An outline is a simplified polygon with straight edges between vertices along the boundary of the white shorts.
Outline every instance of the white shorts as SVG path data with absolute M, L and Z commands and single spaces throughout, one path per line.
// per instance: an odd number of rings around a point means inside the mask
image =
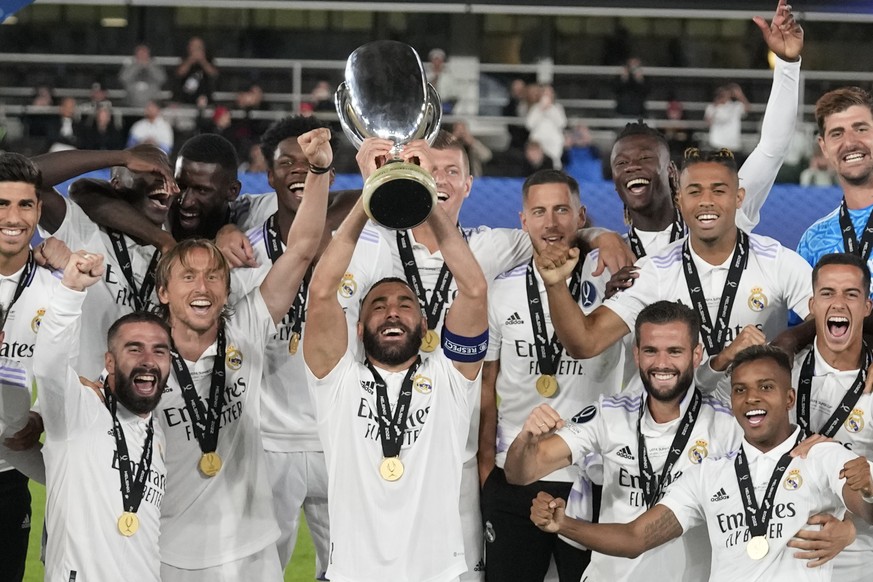
M 177 568 L 165 563 L 161 563 L 161 582 L 239 582 L 246 581 L 271 582 L 283 582 L 284 576 L 278 557 L 275 545 L 270 545 L 259 552 L 232 562 L 213 567 L 193 570 Z
M 468 568 L 467 573 L 460 575 L 460 581 L 484 581 L 484 546 L 483 529 L 480 505 L 480 488 L 477 458 L 475 456 L 463 464 L 459 510 L 461 519 L 465 556 Z

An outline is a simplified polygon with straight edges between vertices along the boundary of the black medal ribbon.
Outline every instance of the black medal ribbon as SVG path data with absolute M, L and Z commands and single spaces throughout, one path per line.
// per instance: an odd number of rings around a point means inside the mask
M 869 217 L 864 230 L 860 239 L 858 241 L 851 219 L 845 198 L 842 199 L 839 214 L 839 221 L 844 244 L 845 252 L 860 256 L 865 262 L 870 258 L 871 250 L 873 250 L 873 212 Z
M 103 392 L 104 396 L 104 402 L 111 415 L 113 422 L 113 432 L 116 444 L 121 488 L 124 511 L 133 513 L 137 512 L 142 500 L 151 465 L 153 453 L 153 439 L 154 431 L 153 427 L 154 415 L 150 417 L 146 432 L 142 455 L 136 467 L 135 474 L 131 469 L 129 452 L 121 424 L 117 416 L 117 400 L 113 392 L 109 389 L 108 381 L 104 380 Z
M 767 529 L 772 513 L 774 505 L 773 503 L 779 482 L 792 459 L 789 451 L 780 458 L 776 465 L 766 488 L 764 497 L 759 507 L 756 499 L 755 487 L 750 474 L 749 464 L 744 452 L 745 447 L 741 446 L 735 458 L 735 471 L 741 493 L 747 525 L 752 537 L 762 536 L 766 537 Z M 805 431 L 801 429 L 792 449 L 805 437 Z
M 299 339 L 302 335 L 302 328 L 305 318 L 308 289 L 313 269 L 311 264 L 307 270 L 295 297 L 294 303 L 289 309 L 288 314 L 292 333 L 296 333 Z M 263 232 L 269 257 L 274 265 L 283 252 L 283 247 L 277 223 L 277 213 L 273 213 L 263 225 Z
M 628 240 L 631 247 L 632 251 L 637 258 L 641 258 L 647 255 L 641 240 L 635 228 L 631 225 L 628 231 Z M 675 216 L 672 225 L 670 239 L 671 243 L 676 241 L 685 236 L 685 224 L 678 209 L 675 209 Z
M 660 478 L 656 477 L 647 453 L 645 438 L 642 433 L 641 424 L 647 401 L 641 396 L 640 411 L 637 426 L 639 469 L 643 494 L 647 507 L 652 507 L 660 498 L 667 479 L 686 446 L 698 418 L 702 400 L 699 390 L 694 388 L 689 405 L 679 425 L 671 443 Z
M 209 398 L 206 406 L 197 393 L 191 375 L 185 362 L 173 345 L 171 349 L 172 362 L 187 410 L 191 419 L 194 435 L 203 453 L 215 452 L 217 447 L 220 424 L 221 410 L 224 404 L 225 370 L 225 333 L 223 327 L 219 327 L 217 338 L 217 348 L 212 371 Z
M 413 254 L 411 241 L 407 232 L 398 230 L 396 234 L 398 249 L 407 281 L 414 291 L 426 316 L 428 329 L 435 330 L 448 297 L 449 290 L 453 276 L 444 262 L 441 269 L 430 301 L 427 300 L 425 288 Z
M 8 306 L 6 306 L 6 313 L 9 313 L 14 305 L 31 282 L 35 274 L 36 268 L 36 264 L 33 256 L 33 252 L 29 251 L 27 259 L 20 277 L 18 281 L 12 298 Z
M 743 231 L 737 228 L 737 237 L 735 249 L 716 316 L 716 320 L 714 326 L 711 319 L 700 279 L 691 254 L 689 239 L 684 241 L 682 257 L 686 282 L 692 302 L 701 320 L 701 332 L 706 350 L 709 356 L 714 356 L 724 349 L 726 334 L 734 301 L 738 290 L 739 282 L 748 263 L 749 247 L 749 236 Z
M 540 373 L 546 375 L 555 375 L 563 353 L 563 347 L 555 332 L 549 341 L 548 339 L 544 310 L 540 296 L 540 290 L 535 274 L 533 259 L 527 264 L 526 277 L 526 285 L 529 308 L 534 335 L 535 350 Z M 569 290 L 574 300 L 577 304 L 581 293 L 581 272 L 584 259 L 581 257 L 571 276 Z
M 848 417 L 864 390 L 867 377 L 867 370 L 873 362 L 873 355 L 866 344 L 863 344 L 864 362 L 859 371 L 854 382 L 830 417 L 818 431 L 811 426 L 810 415 L 811 391 L 812 380 L 815 373 L 815 360 L 814 349 L 811 348 L 802 365 L 798 385 L 796 411 L 797 421 L 802 430 L 808 433 L 818 433 L 832 439 Z
M 392 417 L 387 390 L 387 385 L 369 359 L 365 360 L 365 364 L 371 372 L 376 386 L 376 399 L 381 445 L 384 458 L 398 457 L 402 446 L 402 438 L 409 411 L 412 394 L 413 377 L 421 363 L 421 357 L 417 356 L 415 361 L 408 370 L 401 385 L 399 397 Z
M 131 258 L 122 233 L 112 229 L 105 229 L 110 239 L 115 256 L 121 270 L 128 284 L 137 311 L 143 311 L 148 305 L 150 296 L 154 290 L 156 278 L 156 267 L 161 255 L 160 250 L 156 249 L 153 254 L 143 279 L 142 287 L 138 289 L 134 278 Z

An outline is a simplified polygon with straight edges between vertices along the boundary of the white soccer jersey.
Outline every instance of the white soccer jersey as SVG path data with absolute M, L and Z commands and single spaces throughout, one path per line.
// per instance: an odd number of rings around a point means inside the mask
M 60 227 L 53 233 L 42 232 L 44 236 L 53 236 L 64 242 L 73 252 L 82 249 L 104 255 L 105 272 L 102 280 L 90 288 L 85 301 L 77 371 L 83 376 L 92 380 L 98 377 L 103 368 L 106 349 L 106 335 L 109 328 L 119 317 L 136 310 L 133 292 L 121 268 L 120 262 L 114 251 L 111 240 L 106 231 L 91 220 L 78 204 L 65 198 L 66 212 Z M 131 263 L 131 269 L 138 293 L 141 288 L 144 278 L 156 250 L 154 246 L 138 244 L 124 234 L 124 241 Z M 146 307 L 150 309 L 158 303 L 154 289 L 149 297 Z
M 559 387 L 558 393 L 552 398 L 544 398 L 536 390 L 537 379 L 543 372 L 539 369 L 526 286 L 527 265 L 524 264 L 496 278 L 489 290 L 489 343 L 486 360 L 499 360 L 500 368 L 496 383 L 499 404 L 497 425 L 496 464 L 503 468 L 507 450 L 520 431 L 531 410 L 543 403 L 548 404 L 564 417 L 570 417 L 600 396 L 620 392 L 622 378 L 619 364 L 622 354 L 622 344 L 616 344 L 594 358 L 582 360 L 574 359 L 563 353 L 556 375 Z M 541 278 L 534 267 L 548 336 L 550 340 L 553 332 L 546 290 Z M 579 472 L 574 464 L 542 478 L 543 481 L 561 481 L 572 482 Z M 580 306 L 585 303 L 590 282 L 583 280 L 580 296 Z
M 226 320 L 226 388 L 220 423 L 217 451 L 223 466 L 215 477 L 206 477 L 198 469 L 201 452 L 175 373 L 171 374 L 157 413 L 168 442 L 167 466 L 169 475 L 168 492 L 162 511 L 161 560 L 177 568 L 196 569 L 211 567 L 252 555 L 275 542 L 279 534 L 274 515 L 269 481 L 266 472 L 263 447 L 259 430 L 259 402 L 265 347 L 276 330 L 260 292 L 256 290 L 234 305 L 234 314 Z M 198 394 L 205 404 L 210 392 L 211 374 L 217 347 L 214 342 L 196 362 L 185 361 Z
M 835 443 L 824 443 L 812 447 L 806 459 L 794 458 L 785 470 L 785 476 L 776 490 L 773 513 L 767 529 L 769 552 L 761 560 L 753 560 L 747 555 L 746 545 L 751 536 L 745 521 L 745 513 L 734 465 L 734 455 L 720 459 L 712 459 L 687 470 L 682 477 L 671 485 L 661 503 L 672 510 L 683 529 L 683 539 L 693 534 L 689 530 L 705 524 L 712 551 L 712 566 L 709 582 L 777 582 L 828 581 L 832 579 L 833 561 L 816 568 L 807 567 L 808 562 L 794 557 L 795 551 L 786 545 L 799 530 L 808 528 L 807 521 L 812 515 L 824 512 L 841 518 L 846 512 L 842 492 L 845 481 L 838 476 L 845 463 L 856 456 Z M 743 446 L 746 454 L 758 504 L 762 500 L 771 475 L 780 457 L 793 448 L 797 434 L 797 428 L 792 436 L 773 450 L 763 453 L 743 440 Z
M 367 367 L 347 352 L 333 370 L 320 380 L 306 371 L 315 403 L 328 470 L 328 493 L 331 530 L 331 553 L 327 576 L 334 582 L 382 582 L 386 580 L 400 580 L 437 582 L 453 580 L 466 570 L 458 506 L 464 445 L 469 425 L 473 399 L 478 401 L 482 378 L 471 381 L 464 378 L 441 351 L 425 356 L 415 377 L 400 455 L 404 468 L 403 477 L 393 482 L 384 481 L 379 472 L 382 454 L 373 377 Z M 394 411 L 405 372 L 391 373 L 380 369 L 380 374 L 386 383 L 390 405 Z
M 810 428 L 814 431 L 822 430 L 856 379 L 859 370 L 839 371 L 830 366 L 820 354 L 815 341 L 813 347 L 815 354 L 815 371 L 812 381 L 810 404 Z M 855 453 L 869 458 L 873 457 L 873 393 L 862 393 L 846 419 L 833 438 Z M 873 526 L 860 519 L 854 519 L 857 531 L 855 541 L 834 558 L 834 567 L 835 579 L 845 580 L 857 575 L 857 568 L 866 568 L 873 557 Z M 799 386 L 800 369 L 810 349 L 805 349 L 796 357 L 792 376 L 793 386 Z M 791 410 L 792 423 L 796 421 L 796 407 Z
M 153 457 L 142 500 L 138 508 L 139 530 L 129 538 L 120 534 L 117 523 L 124 510 L 113 421 L 107 407 L 93 390 L 81 384 L 73 365 L 85 293 L 59 286 L 50 309 L 44 317 L 37 343 L 34 370 L 39 389 L 46 434 L 44 453 L 47 476 L 46 530 L 48 534 L 46 562 L 46 580 L 55 581 L 97 582 L 129 579 L 132 575 L 139 580 L 160 581 L 159 547 L 160 509 L 166 486 L 165 443 L 159 423 L 154 422 Z M 141 459 L 147 432 L 148 420 L 132 413 L 118 402 L 117 416 L 123 430 L 133 472 Z
M 646 511 L 640 478 L 637 424 L 644 390 L 636 389 L 614 396 L 602 397 L 598 402 L 583 409 L 557 434 L 566 441 L 572 452 L 573 463 L 579 463 L 592 453 L 601 455 L 603 459 L 603 487 L 600 523 L 628 523 Z M 708 570 L 708 547 L 703 536 L 687 535 L 632 560 L 593 553 L 583 581 L 632 581 L 649 582 L 654 572 L 662 580 L 700 581 Z M 666 480 L 668 485 L 689 468 L 708 457 L 717 458 L 737 449 L 742 438 L 739 426 L 728 408 L 718 400 L 704 394 L 698 417 L 686 446 Z M 691 400 L 690 389 L 680 405 L 680 417 L 665 424 L 655 424 L 646 407 L 641 430 L 646 438 L 646 447 L 653 471 L 660 477 L 674 436 Z M 573 490 L 568 501 L 568 515 L 573 515 L 572 508 L 579 492 Z
M 746 325 L 756 325 L 770 340 L 787 327 L 788 310 L 792 309 L 803 319 L 809 312 L 808 301 L 812 293 L 811 282 L 811 268 L 799 255 L 772 239 L 750 233 L 748 263 L 740 279 L 725 335 L 725 346 L 729 345 Z M 637 261 L 639 276 L 633 286 L 610 298 L 603 304 L 616 313 L 632 332 L 637 315 L 646 306 L 660 300 L 678 301 L 693 308 L 683 269 L 682 255 L 684 239 L 680 239 L 660 252 Z M 733 254 L 722 265 L 713 266 L 701 259 L 691 247 L 692 259 L 697 269 L 711 320 L 715 326 L 717 312 L 724 290 Z M 707 359 L 696 371 L 697 382 L 703 390 L 712 390 L 720 383 L 719 389 L 727 391 L 725 374 L 714 372 Z
M 230 214 L 231 220 L 238 228 L 244 232 L 262 225 L 278 208 L 277 196 L 275 192 L 269 192 L 262 194 L 241 194 L 235 200 L 230 203 Z
M 31 403 L 31 397 L 29 389 L 30 381 L 28 372 L 21 363 L 10 358 L 0 357 L 0 437 L 4 438 L 9 437 L 26 426 Z

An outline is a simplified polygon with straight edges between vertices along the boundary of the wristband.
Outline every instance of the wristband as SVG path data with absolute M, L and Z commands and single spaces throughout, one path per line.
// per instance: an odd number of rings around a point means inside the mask
M 327 173 L 331 170 L 330 166 L 326 167 L 322 167 L 316 166 L 310 163 L 309 166 L 309 172 L 318 175 Z
M 867 503 L 869 504 L 873 504 L 873 494 L 869 495 L 870 496 L 865 495 L 864 496 L 862 492 L 862 500 Z
M 487 329 L 479 336 L 471 337 L 467 337 L 454 334 L 444 326 L 442 330 L 442 345 L 444 354 L 450 360 L 467 363 L 477 362 L 483 359 L 487 350 L 489 333 Z

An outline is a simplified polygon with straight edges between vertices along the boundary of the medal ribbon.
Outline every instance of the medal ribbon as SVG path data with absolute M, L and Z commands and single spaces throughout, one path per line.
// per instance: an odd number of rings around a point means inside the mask
M 526 284 L 531 322 L 533 328 L 535 349 L 540 373 L 546 375 L 555 375 L 563 353 L 563 347 L 555 332 L 547 342 L 547 330 L 543 306 L 540 297 L 540 292 L 534 269 L 532 258 L 526 269 Z M 569 290 L 574 300 L 577 304 L 581 293 L 581 273 L 583 260 L 582 256 L 572 274 L 569 286 Z
M 308 288 L 312 273 L 312 265 L 309 265 L 298 290 L 293 305 L 289 308 L 288 315 L 292 333 L 296 333 L 299 338 L 302 334 L 302 327 L 305 320 L 306 304 L 308 293 Z M 269 257 L 274 265 L 283 252 L 283 245 L 280 239 L 277 224 L 277 213 L 273 213 L 263 225 L 263 232 Z
M 665 482 L 686 446 L 699 414 L 702 398 L 698 389 L 694 388 L 689 405 L 674 436 L 659 479 L 656 477 L 647 453 L 645 438 L 642 433 L 641 424 L 647 401 L 640 395 L 640 410 L 637 425 L 639 469 L 643 494 L 647 507 L 652 507 L 661 497 Z
M 784 454 L 777 463 L 771 476 L 761 505 L 758 505 L 755 494 L 755 488 L 750 474 L 749 465 L 745 455 L 744 446 L 741 446 L 735 459 L 735 471 L 742 497 L 747 525 L 752 537 L 762 536 L 766 537 L 767 527 L 771 518 L 774 505 L 773 503 L 779 482 L 792 459 L 790 451 Z M 805 437 L 805 431 L 801 429 L 795 442 L 794 447 Z
M 701 320 L 701 332 L 708 355 L 713 356 L 724 350 L 726 331 L 728 326 L 733 304 L 738 290 L 738 285 L 748 261 L 749 249 L 749 243 L 748 234 L 737 228 L 737 237 L 735 249 L 718 309 L 715 327 L 712 323 L 700 280 L 690 250 L 690 243 L 687 238 L 683 245 L 683 269 L 687 285 L 692 302 Z
M 421 357 L 417 356 L 416 360 L 409 369 L 401 385 L 399 397 L 392 418 L 386 383 L 368 358 L 365 363 L 371 372 L 376 386 L 376 400 L 381 444 L 384 458 L 399 456 L 402 444 L 403 429 L 408 416 L 412 394 L 413 377 L 421 362 Z
M 803 431 L 810 433 L 818 433 L 832 439 L 847 418 L 863 392 L 865 387 L 867 376 L 867 370 L 873 362 L 873 357 L 865 342 L 863 346 L 864 362 L 858 373 L 854 382 L 830 417 L 824 424 L 821 430 L 815 430 L 810 424 L 811 385 L 815 369 L 815 362 L 814 349 L 810 350 L 802 365 L 798 384 L 796 409 L 797 421 Z
M 430 301 L 428 302 L 425 288 L 412 251 L 412 245 L 407 231 L 397 231 L 397 241 L 398 249 L 407 281 L 418 297 L 420 305 L 426 316 L 428 330 L 435 330 L 438 323 L 448 296 L 449 290 L 453 276 L 444 262 L 441 269 Z
M 871 213 L 859 242 L 858 240 L 849 213 L 845 198 L 843 198 L 840 208 L 839 219 L 844 245 L 845 252 L 860 256 L 865 262 L 869 259 L 873 245 L 873 213 Z
M 150 418 L 146 430 L 147 434 L 144 442 L 142 455 L 136 469 L 135 475 L 132 473 L 128 448 L 121 424 L 117 416 L 117 400 L 113 392 L 109 389 L 108 381 L 104 380 L 103 392 L 104 396 L 104 402 L 112 417 L 114 429 L 113 433 L 115 438 L 124 511 L 133 513 L 137 512 L 142 500 L 153 454 L 153 426 L 154 414 Z
M 155 286 L 156 267 L 161 255 L 160 251 L 156 249 L 153 254 L 143 279 L 143 286 L 138 291 L 133 273 L 131 258 L 122 233 L 111 229 L 105 229 L 111 241 L 116 259 L 130 289 L 134 302 L 135 310 L 140 311 L 145 310 Z
M 206 407 L 196 391 L 191 375 L 184 360 L 173 346 L 171 349 L 172 363 L 192 424 L 194 435 L 203 453 L 215 452 L 217 447 L 220 424 L 221 410 L 224 404 L 225 370 L 225 333 L 223 327 L 220 327 L 217 336 L 217 347 L 211 377 L 211 384 L 208 403 Z
M 36 266 L 32 251 L 29 251 L 28 257 L 21 275 L 17 283 L 12 299 L 6 309 L 7 314 L 11 312 L 12 308 L 22 294 L 25 288 L 27 288 L 31 282 L 35 274 Z
M 641 258 L 647 255 L 641 240 L 632 224 L 628 231 L 628 240 L 631 247 L 632 251 L 637 258 Z M 671 243 L 676 241 L 685 236 L 685 227 L 684 222 L 678 209 L 675 209 L 675 216 L 672 225 L 670 240 Z

